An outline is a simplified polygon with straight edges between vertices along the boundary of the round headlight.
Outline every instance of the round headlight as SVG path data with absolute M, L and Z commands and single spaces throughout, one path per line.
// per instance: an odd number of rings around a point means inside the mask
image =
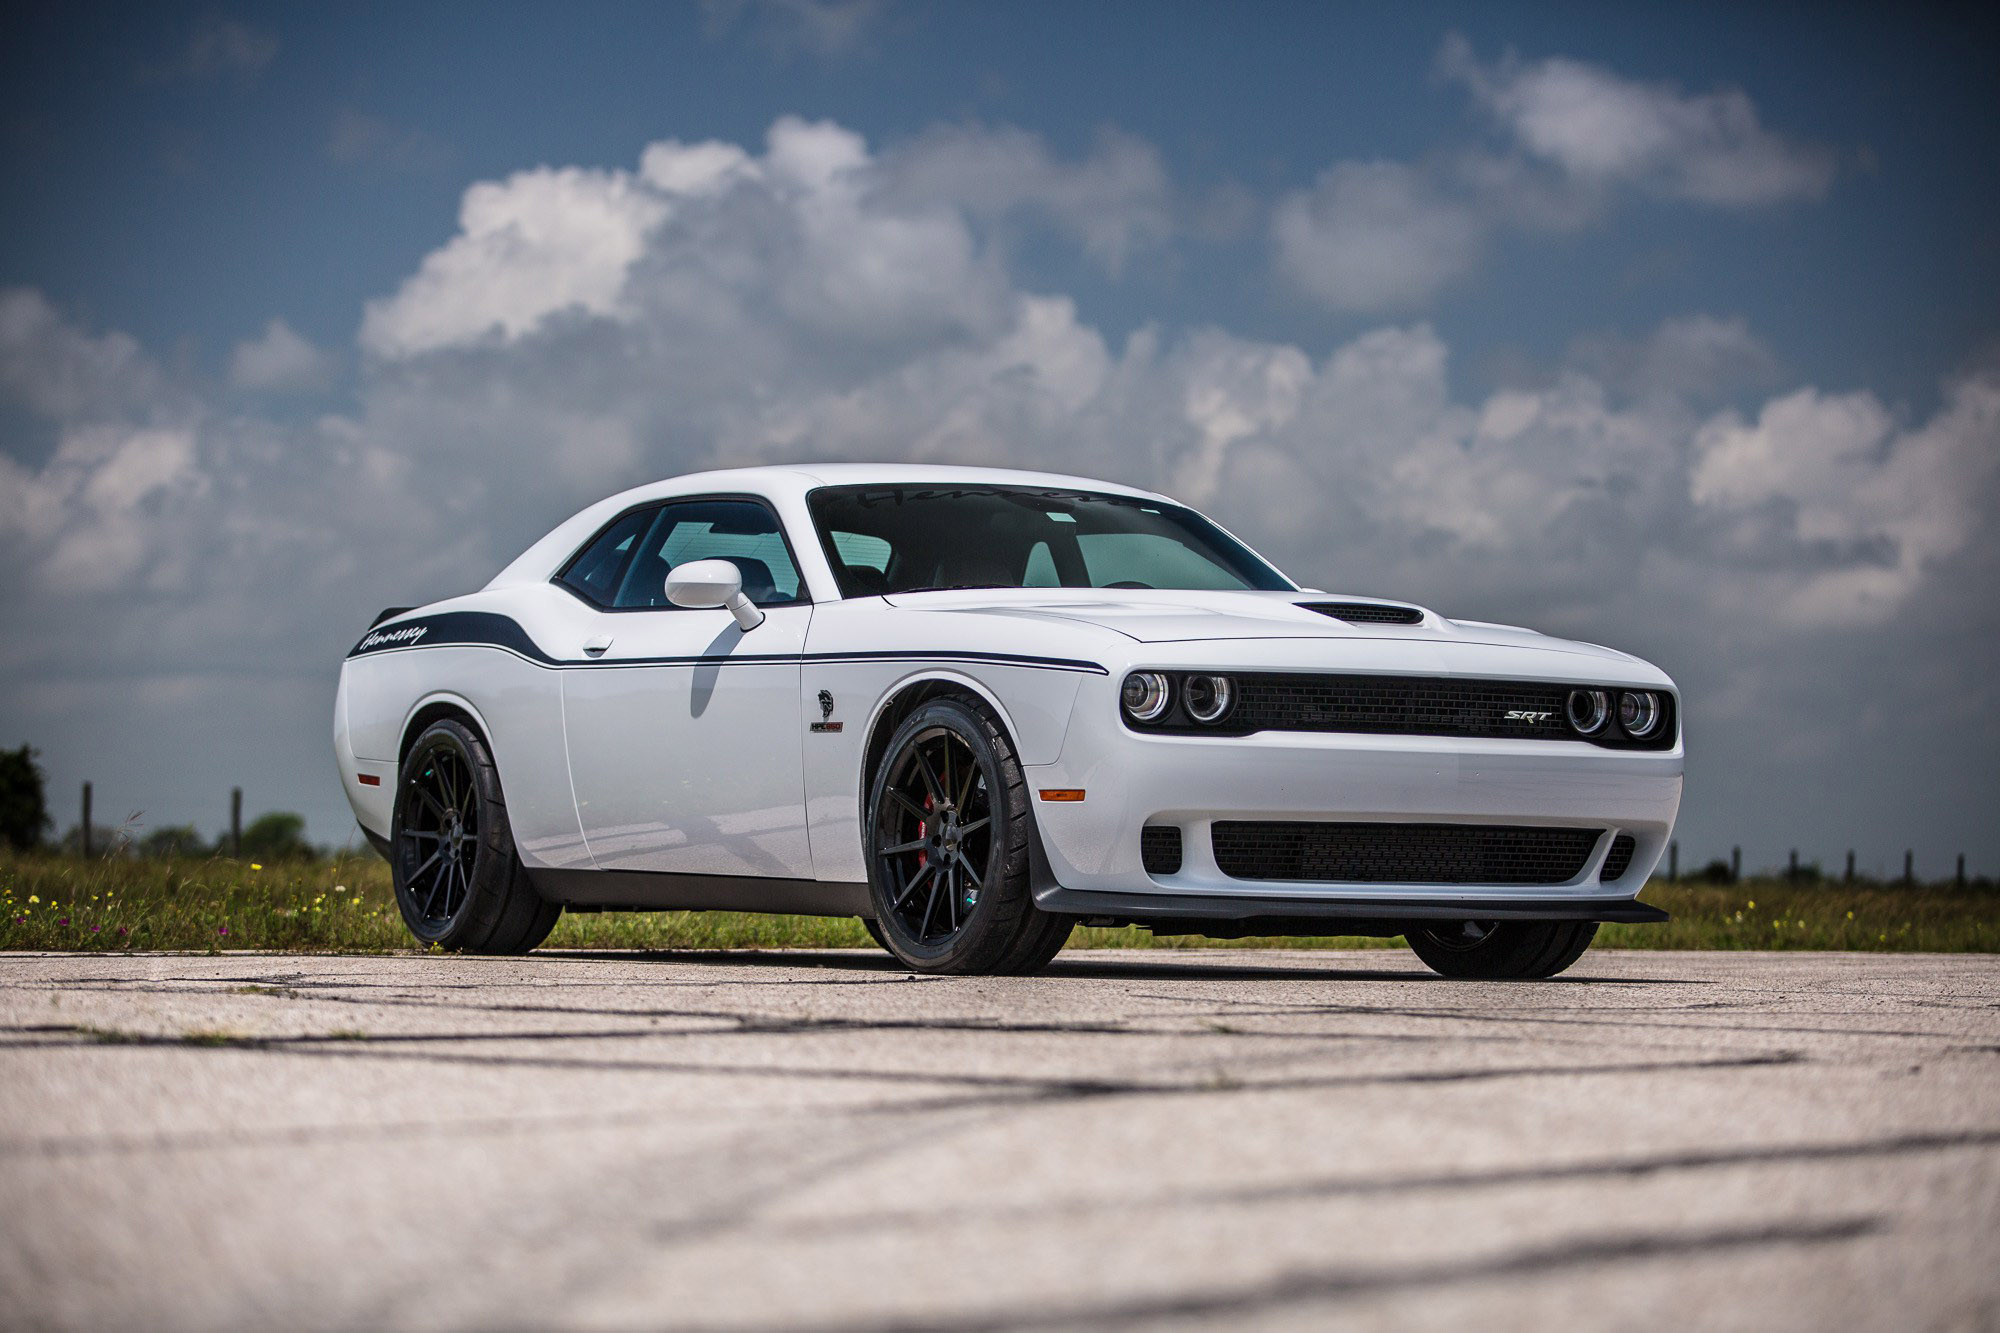
M 1184 706 L 1191 717 L 1198 722 L 1211 725 L 1220 722 L 1229 711 L 1233 701 L 1233 683 L 1228 677 L 1212 675 L 1190 675 L 1184 683 Z
M 1648 737 L 1658 730 L 1664 715 L 1658 696 L 1650 692 L 1626 692 L 1621 694 L 1619 702 L 1619 719 L 1621 728 L 1630 736 L 1636 739 Z
M 1578 689 L 1569 694 L 1566 709 L 1567 718 L 1571 726 L 1582 735 L 1594 735 L 1603 730 L 1609 719 L 1610 701 L 1607 691 Z
M 1134 672 L 1126 677 L 1121 690 L 1121 703 L 1128 716 L 1137 722 L 1153 722 L 1165 715 L 1171 703 L 1171 691 L 1168 678 L 1160 672 Z

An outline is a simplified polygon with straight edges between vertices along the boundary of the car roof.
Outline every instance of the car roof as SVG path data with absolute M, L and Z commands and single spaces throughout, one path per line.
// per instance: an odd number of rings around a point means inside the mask
M 1167 499 L 1155 493 L 1107 481 L 1068 474 L 978 466 L 895 463 L 831 462 L 815 464 L 775 465 L 708 471 L 681 475 L 640 486 L 611 498 L 634 502 L 693 492 L 731 488 L 766 493 L 802 493 L 827 485 L 901 485 L 956 484 L 1010 485 L 1095 491 L 1139 497 Z
M 637 505 L 680 496 L 727 493 L 759 495 L 777 503 L 781 513 L 818 487 L 836 485 L 987 485 L 1087 491 L 1175 502 L 1163 495 L 1096 479 L 1056 473 L 970 466 L 893 463 L 830 462 L 826 463 L 762 466 L 697 472 L 661 479 L 610 496 L 573 515 L 516 558 L 485 586 L 490 589 L 546 579 L 554 565 L 613 517 Z

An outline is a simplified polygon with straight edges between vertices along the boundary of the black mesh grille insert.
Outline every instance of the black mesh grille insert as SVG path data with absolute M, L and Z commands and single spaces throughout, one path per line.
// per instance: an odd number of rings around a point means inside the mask
M 1384 823 L 1220 821 L 1213 825 L 1213 849 L 1218 866 L 1232 878 L 1260 880 L 1521 885 L 1565 884 L 1580 874 L 1603 829 Z
M 1424 616 L 1417 608 L 1366 603 L 1328 602 L 1324 603 L 1300 603 L 1302 607 L 1329 617 L 1356 623 L 1420 624 Z
M 1226 724 L 1232 729 L 1357 732 L 1382 734 L 1569 739 L 1573 736 L 1563 716 L 1569 687 L 1537 683 L 1352 675 L 1256 673 L 1236 677 L 1240 697 Z
M 1621 879 L 1629 868 L 1636 849 L 1635 839 L 1630 834 L 1620 834 L 1613 839 L 1600 875 L 1600 882 L 1612 882 Z
M 1170 875 L 1178 873 L 1182 866 L 1183 854 L 1181 829 L 1176 826 L 1148 826 L 1142 829 L 1141 842 L 1142 864 L 1148 875 Z

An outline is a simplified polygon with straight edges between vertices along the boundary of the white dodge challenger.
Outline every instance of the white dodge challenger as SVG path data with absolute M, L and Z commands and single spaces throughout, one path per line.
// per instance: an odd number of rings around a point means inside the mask
M 709 472 L 648 485 L 604 500 L 559 525 L 474 594 L 383 613 L 344 661 L 334 710 L 337 767 L 361 828 L 390 862 L 401 912 L 419 942 L 487 954 L 531 950 L 567 911 L 717 909 L 857 916 L 903 965 L 932 973 L 1021 973 L 1045 966 L 1079 921 L 1202 935 L 1402 935 L 1432 969 L 1457 977 L 1549 977 L 1575 962 L 1603 922 L 1665 919 L 1635 898 L 1667 843 L 1681 796 L 1683 760 L 1676 689 L 1661 670 L 1620 652 L 1503 625 L 1450 620 L 1412 604 L 1304 590 L 1209 519 L 1163 496 L 1073 477 L 973 468 L 835 465 Z

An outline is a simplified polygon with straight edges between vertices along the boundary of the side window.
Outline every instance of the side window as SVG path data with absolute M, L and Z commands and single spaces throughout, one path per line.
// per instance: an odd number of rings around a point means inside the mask
M 598 606 L 610 605 L 639 541 L 656 518 L 658 509 L 647 508 L 632 512 L 617 520 L 571 561 L 558 580 Z
M 658 509 L 617 585 L 614 608 L 666 608 L 665 579 L 671 568 L 691 561 L 718 558 L 730 560 L 741 572 L 745 595 L 761 606 L 790 604 L 801 600 L 801 583 L 775 515 L 761 503 L 745 500 L 699 500 L 671 503 Z

